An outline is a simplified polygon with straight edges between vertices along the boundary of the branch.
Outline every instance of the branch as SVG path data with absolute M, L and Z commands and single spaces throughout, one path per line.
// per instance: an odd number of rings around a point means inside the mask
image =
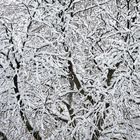
M 68 69 L 69 67 L 69 72 L 71 73 L 71 77 L 73 77 L 73 82 L 75 83 L 76 87 L 80 92 L 82 95 L 86 96 L 84 89 L 83 89 L 79 80 L 73 70 L 73 65 L 71 61 L 69 59 L 68 61 L 68 65 L 69 63 Z M 85 98 L 91 102 L 92 105 L 93 103 L 94 105 L 95 101 L 93 101 L 92 96 L 89 95 Z

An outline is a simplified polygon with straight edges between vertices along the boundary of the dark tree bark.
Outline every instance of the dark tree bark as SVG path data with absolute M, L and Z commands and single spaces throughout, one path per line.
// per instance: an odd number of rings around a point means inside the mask
M 4 133 L 0 131 L 0 136 L 1 140 L 8 140 L 5 134 Z

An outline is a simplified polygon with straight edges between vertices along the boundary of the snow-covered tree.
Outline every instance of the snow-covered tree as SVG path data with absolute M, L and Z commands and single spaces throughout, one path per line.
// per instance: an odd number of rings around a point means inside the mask
M 42 140 L 59 140 L 63 139 L 72 140 L 138 140 L 140 137 L 140 115 L 139 107 L 140 103 L 139 86 L 140 79 L 139 74 L 140 65 L 139 32 L 139 0 L 12 0 L 4 0 L 0 2 L 0 27 L 1 31 L 0 36 L 0 71 L 1 75 L 0 80 L 0 138 L 25 140 L 29 139 Z

